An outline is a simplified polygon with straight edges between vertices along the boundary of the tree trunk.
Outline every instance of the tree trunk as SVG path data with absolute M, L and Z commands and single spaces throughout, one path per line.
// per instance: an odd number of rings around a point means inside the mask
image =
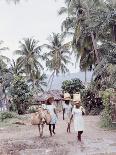
M 93 32 L 91 32 L 91 36 L 94 49 L 97 61 L 97 65 L 99 62 L 99 58 L 97 48 L 97 43 L 95 38 Z
M 52 85 L 54 77 L 54 73 L 51 80 L 49 91 L 50 90 L 51 90 Z
M 116 40 L 116 25 L 114 25 L 116 24 L 112 25 L 112 40 L 115 44 Z
M 85 85 L 87 81 L 87 70 L 85 68 Z
M 93 33 L 93 32 L 92 30 L 91 35 L 92 41 L 95 53 L 97 61 L 97 65 L 99 62 L 99 58 L 97 48 L 97 43 Z M 90 20 L 90 16 L 89 9 L 88 5 L 86 5 L 88 17 Z

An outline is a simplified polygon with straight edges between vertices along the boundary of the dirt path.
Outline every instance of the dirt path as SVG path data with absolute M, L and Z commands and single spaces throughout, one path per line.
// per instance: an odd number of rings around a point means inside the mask
M 85 130 L 82 138 L 83 140 L 83 144 L 77 143 L 77 139 L 75 134 L 71 128 L 71 134 L 67 134 L 66 131 L 66 125 L 62 120 L 60 114 L 59 119 L 60 121 L 58 122 L 56 131 L 56 135 L 52 137 L 49 136 L 48 127 L 49 126 L 45 127 L 44 132 L 44 136 L 42 139 L 38 137 L 38 129 L 36 126 L 26 125 L 27 126 L 19 125 L 13 125 L 12 127 L 0 128 L 0 155 L 116 155 L 116 131 L 111 131 L 105 130 L 100 128 L 98 124 L 99 120 L 99 116 L 86 116 L 84 117 L 85 121 L 85 125 L 86 129 Z

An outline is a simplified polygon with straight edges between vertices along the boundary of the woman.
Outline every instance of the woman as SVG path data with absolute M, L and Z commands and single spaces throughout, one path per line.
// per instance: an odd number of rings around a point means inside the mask
M 67 128 L 67 132 L 70 132 L 70 119 L 72 111 L 72 106 L 70 100 L 71 102 L 71 97 L 69 93 L 65 93 L 67 94 L 64 94 L 64 98 L 63 111 L 65 114 L 66 118 Z M 64 115 L 63 113 L 63 117 L 64 119 Z M 64 111 L 65 111 L 66 112 L 64 112 Z
M 47 104 L 46 108 L 50 114 L 51 116 L 51 121 L 49 125 L 49 126 L 50 135 L 52 136 L 52 134 L 55 134 L 55 125 L 57 121 L 58 115 L 57 117 L 56 109 L 55 105 L 53 105 L 54 98 L 53 97 L 49 97 L 47 100 Z
M 70 120 L 70 124 L 73 117 L 74 119 L 74 129 L 76 133 L 77 131 L 78 135 L 78 141 L 82 142 L 81 141 L 81 136 L 83 132 L 84 128 L 84 123 L 83 116 L 85 113 L 85 112 L 84 108 L 80 105 L 80 101 L 75 101 L 75 105 L 72 111 L 72 115 Z

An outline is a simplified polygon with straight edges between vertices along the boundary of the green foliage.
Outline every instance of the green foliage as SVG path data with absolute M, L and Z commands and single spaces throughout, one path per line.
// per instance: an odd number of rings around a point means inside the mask
M 103 102 L 101 98 L 100 97 L 96 97 L 93 91 L 88 89 L 84 89 L 82 90 L 81 91 L 81 100 L 83 105 L 86 110 L 86 114 L 93 115 L 99 115 L 103 109 L 104 105 L 103 107 Z
M 111 127 L 112 126 L 111 111 L 110 99 L 111 91 L 109 90 L 105 90 L 107 91 L 103 91 L 101 94 L 103 101 L 104 109 L 101 115 L 101 123 L 102 127 Z
M 103 57 L 101 55 L 102 52 L 101 51 L 101 47 L 105 46 L 105 48 L 102 48 L 105 52 L 107 51 L 106 55 L 108 56 L 111 61 L 111 56 L 110 57 L 109 52 L 111 53 L 114 52 L 107 47 L 109 43 L 111 44 L 115 43 L 116 39 L 116 32 L 115 34 L 116 28 L 115 22 L 116 12 L 116 7 L 115 2 L 107 0 L 103 1 L 99 0 L 67 0 L 65 1 L 66 7 L 62 7 L 59 12 L 60 16 L 61 15 L 65 13 L 69 17 L 65 19 L 62 24 L 62 30 L 68 34 L 70 33 L 73 37 L 73 47 L 76 52 L 77 58 L 80 58 L 80 66 L 81 70 L 85 70 L 88 69 L 90 70 L 94 67 L 92 66 L 96 67 L 96 64 L 99 64 Z M 98 46 L 98 42 L 99 40 L 102 45 Z M 115 58 L 112 58 L 112 59 L 115 63 Z
M 3 121 L 6 119 L 12 118 L 16 118 L 16 114 L 12 112 L 1 112 L 0 115 L 0 120 Z
M 62 87 L 63 91 L 67 92 L 71 94 L 73 94 L 77 92 L 80 92 L 80 90 L 85 88 L 81 80 L 77 78 L 75 78 L 77 79 L 67 80 L 62 83 Z
M 49 70 L 54 72 L 54 74 L 58 75 L 60 73 L 67 73 L 65 72 L 69 71 L 66 65 L 69 63 L 70 63 L 69 52 L 70 54 L 70 43 L 64 43 L 64 39 L 65 40 L 63 33 L 62 35 L 58 33 L 59 34 L 53 33 L 53 34 L 49 36 L 49 44 L 44 44 L 43 47 L 49 50 L 47 51 L 49 52 L 45 53 L 44 57 L 46 60 L 46 66 L 47 66 Z
M 14 80 L 12 84 L 11 91 L 11 95 L 13 99 L 13 103 L 14 107 L 13 105 L 15 111 L 18 111 L 19 114 L 24 114 L 26 110 L 28 107 L 29 101 L 31 96 L 30 92 L 28 88 L 28 86 L 24 80 L 25 79 L 21 76 L 16 76 L 15 75 Z

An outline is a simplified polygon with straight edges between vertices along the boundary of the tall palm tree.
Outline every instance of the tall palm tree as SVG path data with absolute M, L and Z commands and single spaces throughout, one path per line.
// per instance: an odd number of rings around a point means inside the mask
M 20 67 L 20 64 L 16 63 L 18 62 L 13 60 L 12 61 L 11 65 L 9 69 L 9 74 L 10 72 L 13 76 L 16 75 L 17 75 L 25 73 L 25 70 Z
M 3 55 L 0 55 L 0 67 L 1 69 L 6 67 L 7 66 L 7 62 L 11 61 L 10 60 L 9 58 Z M 7 50 L 9 49 L 6 47 L 1 46 L 3 45 L 3 41 L 0 41 L 0 52 Z
M 69 57 L 70 51 L 69 52 L 70 47 L 70 43 L 64 43 L 64 35 L 57 34 L 53 33 L 54 34 L 50 35 L 49 40 L 48 39 L 49 43 L 50 44 L 44 44 L 43 47 L 48 49 L 48 51 L 49 52 L 45 53 L 44 57 L 46 60 L 46 66 L 49 70 L 53 72 L 49 80 L 51 80 L 52 77 L 52 81 L 54 76 L 54 75 L 58 75 L 59 73 L 63 73 L 63 74 L 69 71 L 69 70 L 66 65 L 71 62 Z
M 85 83 L 86 81 L 86 72 L 89 68 L 90 71 L 94 65 L 95 68 L 95 64 L 99 62 L 99 59 L 97 47 L 97 34 L 99 30 L 100 25 L 103 18 L 103 17 L 102 13 L 100 17 L 100 11 L 103 12 L 103 8 L 107 8 L 101 0 L 65 0 L 66 7 L 62 7 L 59 12 L 59 15 L 61 15 L 65 13 L 68 17 L 64 20 L 61 27 L 64 32 L 65 30 L 67 34 L 67 31 L 69 35 L 70 31 L 72 36 L 73 34 L 73 43 L 72 45 L 74 50 L 77 58 L 76 59 L 80 61 L 80 69 L 85 72 Z
M 7 69 L 7 63 L 11 60 L 9 58 L 3 55 L 0 55 L 0 76 L 1 90 L 1 94 L 0 95 L 4 94 L 3 95 L 6 97 L 4 99 L 6 100 L 7 99 L 6 95 L 7 97 L 6 92 L 6 90 L 5 92 L 7 83 L 6 78 L 6 74 L 5 73 Z M 3 45 L 3 41 L 0 41 L 0 52 L 2 52 L 6 50 L 8 50 L 8 48 L 3 46 L 1 45 Z
M 4 0 L 8 2 L 8 3 L 12 2 L 16 4 L 20 2 L 22 0 Z
M 91 62 L 93 62 L 94 65 L 96 61 L 97 64 L 100 62 L 99 55 L 97 47 L 97 41 L 102 37 L 103 39 L 103 35 L 102 32 L 104 31 L 104 27 L 106 27 L 105 30 L 105 32 L 107 28 L 107 32 L 110 32 L 107 27 L 109 27 L 108 24 L 112 22 L 109 21 L 114 21 L 113 18 L 111 19 L 114 8 L 111 2 L 109 5 L 109 2 L 98 0 L 65 0 L 66 6 L 66 8 L 61 8 L 60 13 L 59 11 L 60 14 L 65 13 L 67 13 L 68 17 L 63 23 L 62 26 L 65 31 L 73 31 L 73 46 L 76 50 L 78 55 L 80 55 L 82 60 L 84 54 L 87 58 L 88 57 L 91 55 L 93 55 Z M 114 28 L 114 24 L 112 25 L 113 29 L 111 30 L 115 30 Z M 109 16 L 109 12 L 110 14 L 111 16 Z M 105 35 L 107 34 L 105 33 L 104 33 Z M 116 38 L 116 37 L 112 37 L 115 38 Z M 106 16 L 107 14 L 107 18 Z
M 100 26 L 104 24 L 100 21 L 104 21 L 103 18 L 104 16 L 103 7 L 105 10 L 106 6 L 105 2 L 104 2 L 100 0 L 67 0 L 65 1 L 67 8 L 67 10 L 62 8 L 60 11 L 60 15 L 61 14 L 68 11 L 68 17 L 63 23 L 62 27 L 64 27 L 64 29 L 69 31 L 70 29 L 73 30 L 73 46 L 77 51 L 84 52 L 84 48 L 86 47 L 88 51 L 93 52 L 96 58 L 96 62 L 99 63 L 99 59 L 97 47 L 97 37 L 99 30 Z M 101 11 L 102 13 L 102 14 L 100 13 Z M 71 11 L 72 10 L 74 11 Z
M 46 80 L 47 78 L 46 74 L 37 74 L 35 80 L 35 85 L 36 87 L 34 91 L 36 91 L 34 92 L 38 94 L 38 92 L 43 92 L 44 91 L 46 86 L 47 86 Z
M 36 39 L 30 38 L 25 38 L 27 39 L 23 39 L 23 41 L 20 41 L 20 46 L 19 50 L 16 50 L 15 53 L 16 54 L 20 55 L 18 59 L 17 60 L 17 66 L 25 71 L 25 73 L 28 79 L 31 79 L 33 82 L 33 87 L 35 84 L 35 76 L 41 72 L 41 70 L 43 70 L 44 69 L 41 63 L 42 57 L 40 47 L 38 44 L 38 41 L 34 40 Z

